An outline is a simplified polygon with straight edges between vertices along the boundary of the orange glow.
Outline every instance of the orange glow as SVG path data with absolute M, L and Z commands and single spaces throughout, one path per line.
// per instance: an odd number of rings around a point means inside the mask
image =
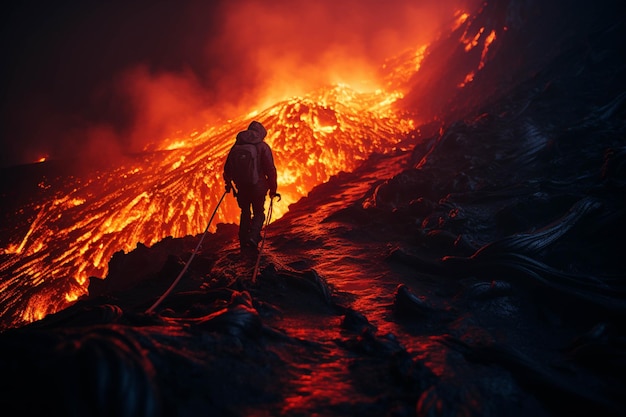
M 373 153 L 392 151 L 415 125 L 414 121 L 396 113 L 392 105 L 403 96 L 402 88 L 420 69 L 436 30 L 434 21 L 424 20 L 433 27 L 416 25 L 410 17 L 422 16 L 422 11 L 411 7 L 401 16 L 414 37 L 382 30 L 368 45 L 378 53 L 394 50 L 407 51 L 392 60 L 385 61 L 385 77 L 377 76 L 372 58 L 350 29 L 339 24 L 335 29 L 350 38 L 343 44 L 334 43 L 311 59 L 312 50 L 299 44 L 292 51 L 284 48 L 286 37 L 275 28 L 287 26 L 300 37 L 300 20 L 272 14 L 273 9 L 252 5 L 227 16 L 234 20 L 225 22 L 240 38 L 229 38 L 229 43 L 242 49 L 261 44 L 250 65 L 258 77 L 248 80 L 254 87 L 238 86 L 242 79 L 239 74 L 217 90 L 225 95 L 240 94 L 237 100 L 207 106 L 201 82 L 193 72 L 169 73 L 152 72 L 147 66 L 137 66 L 118 76 L 118 84 L 134 113 L 133 126 L 127 139 L 135 156 L 122 159 L 120 149 L 115 147 L 118 132 L 100 126 L 90 129 L 88 150 L 93 154 L 107 156 L 117 164 L 112 171 L 93 173 L 80 179 L 68 178 L 63 191 L 36 207 L 30 207 L 26 227 L 0 250 L 6 257 L 1 260 L 0 267 L 8 277 L 0 283 L 0 314 L 15 325 L 41 318 L 50 313 L 62 310 L 87 291 L 88 277 L 106 277 L 110 260 L 117 251 L 130 252 L 140 243 L 151 246 L 169 236 L 177 238 L 202 233 L 224 190 L 222 175 L 224 161 L 238 131 L 243 130 L 253 118 L 262 122 L 269 132 L 266 140 L 273 150 L 278 172 L 278 191 L 283 199 L 273 205 L 273 221 L 283 216 L 291 204 L 303 197 L 314 187 L 342 171 L 354 170 Z M 239 223 L 239 208 L 231 194 L 224 199 L 209 230 L 213 233 L 218 223 Z M 27 301 L 20 300 L 21 294 L 30 293 L 33 285 L 43 288 Z M 459 13 L 454 24 L 461 24 L 469 18 L 467 14 Z M 260 31 L 255 25 L 241 25 L 241 21 L 264 22 Z M 312 13 L 322 12 L 314 3 L 306 3 Z M 38 186 L 47 191 L 52 184 L 45 179 Z M 365 33 L 371 34 L 371 26 L 364 24 Z M 314 42 L 305 35 L 300 42 Z M 308 28 L 320 34 L 319 26 Z M 297 17 L 303 14 L 301 10 L 293 10 Z
M 464 23 L 465 23 L 470 16 L 469 14 L 460 10 L 458 10 L 455 14 L 456 19 L 452 27 L 453 31 L 457 29 Z
M 408 49 L 398 56 L 388 60 L 383 64 L 382 68 L 388 75 L 387 87 L 393 90 L 398 84 L 406 83 L 410 78 L 420 70 L 421 64 L 427 52 L 428 45 L 425 44 L 415 48 Z M 395 95 L 396 95 L 395 99 L 399 98 L 400 92 L 396 92 Z
M 165 150 L 172 150 L 186 147 L 187 144 L 185 140 L 180 140 L 169 143 L 167 146 L 164 147 Z
M 481 54 L 480 60 L 476 70 L 471 71 L 467 74 L 462 82 L 458 84 L 458 87 L 462 88 L 473 81 L 476 75 L 476 71 L 478 71 L 484 68 L 485 64 L 486 57 L 490 46 L 496 38 L 496 33 L 494 29 L 484 38 L 483 48 Z M 480 36 L 485 31 L 482 27 L 478 34 L 470 41 L 462 38 L 460 42 L 465 43 L 465 50 L 468 51 L 472 49 L 477 45 L 478 45 Z
M 462 36 L 460 40 L 465 46 L 465 51 L 468 52 L 472 49 L 478 45 L 480 37 L 484 31 L 484 27 L 481 27 L 477 33 L 473 36 L 472 37 L 468 37 L 468 35 L 466 31 Z
M 487 37 L 486 36 L 481 56 L 481 60 L 478 67 L 479 70 L 483 68 L 485 64 L 485 60 L 489 47 L 491 44 L 496 38 L 496 34 L 494 30 L 493 29 Z
M 87 291 L 87 283 L 90 276 L 105 277 L 108 272 L 108 262 L 116 251 L 131 252 L 138 242 L 150 246 L 168 236 L 178 237 L 201 234 L 223 191 L 222 169 L 226 154 L 239 130 L 245 129 L 251 119 L 240 117 L 218 128 L 214 127 L 169 141 L 163 152 L 146 154 L 107 173 L 99 173 L 83 179 L 67 194 L 58 196 L 38 207 L 26 232 L 1 251 L 12 256 L 0 267 L 12 270 L 12 277 L 2 283 L 0 301 L 9 299 L 14 291 L 26 282 L 38 285 L 56 280 L 71 280 L 75 283 L 70 290 L 48 294 L 42 292 L 29 300 L 18 319 L 26 322 L 39 319 L 50 313 L 66 307 Z M 391 105 L 401 94 L 379 90 L 372 93 L 358 93 L 345 84 L 320 89 L 303 97 L 296 97 L 254 114 L 254 118 L 262 122 L 269 132 L 266 141 L 272 146 L 279 176 L 278 182 L 282 200 L 273 205 L 273 220 L 280 218 L 288 209 L 289 205 L 307 194 L 309 190 L 341 171 L 353 170 L 373 152 L 383 152 L 394 147 L 397 141 L 413 126 L 412 121 L 399 118 L 391 111 Z M 210 229 L 214 231 L 217 223 L 238 223 L 239 211 L 234 197 L 226 196 Z M 40 187 L 50 187 L 45 182 Z
M 69 303 L 71 303 L 77 300 L 77 299 L 83 294 L 77 291 L 72 291 L 74 292 L 69 292 L 65 294 L 65 301 Z
M 458 86 L 462 88 L 463 87 L 474 80 L 475 73 L 476 72 L 472 71 L 471 72 L 467 74 L 463 82 L 458 85 Z
M 19 254 L 20 249 L 19 245 L 11 244 L 10 243 L 7 247 L 0 250 L 0 254 Z

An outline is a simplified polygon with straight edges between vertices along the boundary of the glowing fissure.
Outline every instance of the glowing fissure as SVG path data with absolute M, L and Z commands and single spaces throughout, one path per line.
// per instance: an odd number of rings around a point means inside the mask
M 458 84 L 458 87 L 462 88 L 473 81 L 477 72 L 484 68 L 489 47 L 496 38 L 496 33 L 493 29 L 484 39 L 483 46 L 479 62 L 476 70 L 472 70 L 467 74 L 462 82 Z M 476 35 L 472 39 L 468 40 L 465 33 L 461 39 L 461 43 L 465 44 L 465 51 L 468 52 L 478 45 L 481 36 L 484 32 L 485 27 L 482 27 Z
M 461 39 L 461 43 L 465 44 L 465 51 L 468 52 L 478 45 L 479 41 L 479 39 L 484 31 L 484 27 L 483 27 L 479 29 L 479 31 L 472 37 L 468 38 L 466 32 Z
M 455 21 L 452 27 L 452 31 L 454 31 L 463 25 L 467 20 L 470 16 L 469 14 L 460 10 L 458 11 L 457 11 L 455 15 L 456 17 Z
M 481 55 L 481 59 L 478 68 L 479 70 L 483 68 L 485 64 L 485 61 L 487 53 L 492 42 L 495 40 L 496 36 L 495 30 L 492 30 L 488 36 L 486 37 Z

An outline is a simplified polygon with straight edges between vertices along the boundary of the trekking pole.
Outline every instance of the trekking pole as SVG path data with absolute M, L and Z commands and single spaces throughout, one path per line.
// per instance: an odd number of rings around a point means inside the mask
M 182 270 L 174 281 L 167 290 L 145 313 L 149 313 L 153 311 L 171 292 L 180 280 L 188 268 L 195 255 L 199 249 L 207 233 L 211 223 L 219 207 L 222 202 L 228 191 L 225 191 L 221 197 L 212 215 L 211 216 L 203 234 L 195 249 L 192 253 L 189 259 Z
M 268 215 L 264 229 L 260 247 L 252 277 L 252 283 L 256 283 L 256 279 L 260 262 L 260 260 L 266 236 L 268 226 L 271 220 L 272 213 L 273 207 L 273 198 L 271 198 L 269 207 L 268 211 Z M 276 198 L 277 196 L 279 202 L 281 198 L 280 194 L 276 194 Z

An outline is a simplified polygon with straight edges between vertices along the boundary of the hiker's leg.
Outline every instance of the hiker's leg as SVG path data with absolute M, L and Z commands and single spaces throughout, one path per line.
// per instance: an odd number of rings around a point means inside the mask
M 254 240 L 258 244 L 261 240 L 261 232 L 265 218 L 264 208 L 265 198 L 265 194 L 261 194 L 263 195 L 258 195 L 253 198 L 252 205 L 252 218 L 250 226 L 250 239 Z
M 249 207 L 245 208 L 242 208 L 240 218 L 239 237 L 240 243 L 246 242 L 248 238 L 251 225 L 251 215 L 250 208 Z
M 249 199 L 244 195 L 239 194 L 237 200 L 239 206 L 241 210 L 240 214 L 239 233 L 239 240 L 241 245 L 245 244 L 249 238 L 249 233 L 251 225 L 251 203 Z

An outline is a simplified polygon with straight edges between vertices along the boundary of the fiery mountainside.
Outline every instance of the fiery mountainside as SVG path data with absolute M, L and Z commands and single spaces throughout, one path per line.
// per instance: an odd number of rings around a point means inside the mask
M 177 148 L 138 156 L 113 169 L 59 179 L 41 178 L 39 194 L 45 196 L 23 207 L 16 207 L 6 214 L 13 229 L 4 230 L 1 303 L 4 326 L 13 326 L 38 319 L 64 308 L 86 292 L 87 278 L 91 276 L 106 277 L 108 263 L 115 252 L 133 250 L 138 242 L 150 246 L 168 236 L 179 237 L 196 234 L 204 229 L 224 190 L 222 175 L 223 163 L 237 132 L 247 126 L 250 118 L 242 117 L 227 123 L 224 128 L 204 130 L 177 144 Z M 313 186 L 324 182 L 340 171 L 355 169 L 370 153 L 391 151 L 398 146 L 411 127 L 409 120 L 403 120 L 390 111 L 390 95 L 382 93 L 360 94 L 342 85 L 322 90 L 307 97 L 290 99 L 254 115 L 270 131 L 267 141 L 273 148 L 283 203 L 275 209 L 274 218 L 280 217 L 288 205 L 306 194 Z M 216 216 L 216 222 L 238 222 L 238 209 L 234 200 L 226 200 Z
M 53 409 L 71 415 L 381 416 L 497 416 L 624 415 L 626 285 L 620 244 L 626 231 L 626 147 L 626 64 L 621 50 L 626 27 L 617 2 L 599 1 L 591 11 L 586 3 L 528 1 L 485 2 L 475 14 L 459 13 L 449 31 L 425 48 L 421 45 L 385 63 L 389 91 L 363 94 L 340 84 L 282 102 L 267 109 L 194 134 L 158 152 L 133 156 L 113 169 L 59 177 L 39 174 L 37 194 L 24 196 L 11 189 L 3 193 L 16 204 L 5 206 L 2 248 L 2 361 L 1 409 L 36 414 Z M 256 257 L 240 252 L 236 237 L 237 208 L 229 195 L 218 209 L 215 225 L 176 290 L 153 312 L 146 311 L 182 269 L 223 192 L 220 168 L 234 137 L 253 118 L 268 127 L 268 141 L 274 150 L 283 202 L 274 202 L 257 281 L 250 281 Z M 21 391 L 37 392 L 41 401 L 26 405 L 17 400 Z

